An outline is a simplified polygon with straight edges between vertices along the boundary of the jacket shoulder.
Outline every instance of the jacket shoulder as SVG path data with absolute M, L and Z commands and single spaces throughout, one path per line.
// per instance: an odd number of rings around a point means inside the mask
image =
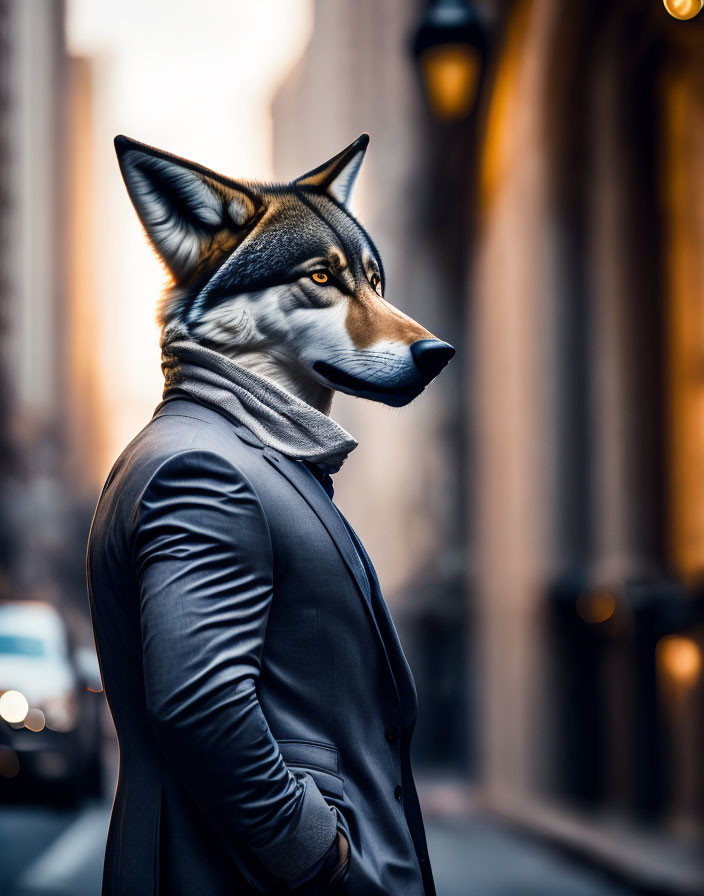
M 177 399 L 161 404 L 150 421 L 124 450 L 115 463 L 104 486 L 98 507 L 119 505 L 126 509 L 138 502 L 142 493 L 158 470 L 173 464 L 179 456 L 198 454 L 212 459 L 217 465 L 233 468 L 246 478 L 260 478 L 256 471 L 261 469 L 263 445 L 244 426 L 234 423 L 217 411 L 186 399 Z
M 116 463 L 115 468 L 134 475 L 141 468 L 148 478 L 153 472 L 171 459 L 186 452 L 201 452 L 205 454 L 217 455 L 237 468 L 249 466 L 249 459 L 253 453 L 261 454 L 256 445 L 257 440 L 244 427 L 229 420 L 217 411 L 191 401 L 178 399 L 161 405 L 149 423 L 127 447 Z

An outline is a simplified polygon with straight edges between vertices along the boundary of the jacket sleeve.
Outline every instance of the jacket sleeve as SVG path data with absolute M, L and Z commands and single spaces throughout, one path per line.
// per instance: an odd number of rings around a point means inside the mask
M 259 704 L 256 688 L 273 588 L 272 546 L 266 519 L 252 486 L 234 467 L 215 453 L 188 449 L 167 461 L 157 470 L 142 495 L 135 522 L 134 561 L 139 584 L 145 691 L 148 714 L 165 755 L 201 810 L 236 856 L 243 842 L 274 876 L 292 882 L 324 856 L 336 836 L 335 808 L 327 804 L 310 776 L 294 777 L 285 764 Z

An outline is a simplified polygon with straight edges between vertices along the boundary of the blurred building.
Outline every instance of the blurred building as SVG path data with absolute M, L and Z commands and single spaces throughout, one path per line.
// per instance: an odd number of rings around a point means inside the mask
M 44 598 L 63 604 L 83 604 L 83 553 L 78 553 L 85 530 L 84 483 L 70 459 L 69 443 L 76 438 L 73 415 L 75 394 L 71 387 L 71 339 L 68 282 L 66 196 L 68 63 L 63 42 L 63 3 L 50 0 L 9 1 L 0 6 L 2 57 L 0 121 L 2 165 L 2 221 L 0 245 L 2 316 L 2 576 L 2 596 Z M 84 446 L 90 446 L 90 431 L 83 432 Z
M 480 778 L 497 806 L 537 819 L 542 807 L 558 801 L 678 832 L 698 850 L 704 817 L 702 653 L 704 649 L 701 581 L 704 562 L 702 383 L 701 377 L 704 223 L 701 214 L 704 83 L 704 18 L 681 23 L 668 16 L 661 3 L 571 3 L 569 14 L 558 0 L 521 0 L 496 6 L 501 10 L 492 38 L 492 56 L 479 117 L 475 237 L 468 300 L 470 345 L 468 425 L 474 447 L 472 525 L 477 572 L 473 581 L 480 710 L 475 722 L 480 754 Z

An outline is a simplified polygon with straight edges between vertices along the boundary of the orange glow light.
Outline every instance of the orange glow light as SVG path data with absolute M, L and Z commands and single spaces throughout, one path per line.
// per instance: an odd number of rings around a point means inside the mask
M 704 5 L 704 0 L 664 0 L 664 4 L 665 8 L 670 15 L 679 20 L 687 20 L 696 16 L 701 10 Z
M 584 592 L 577 598 L 576 605 L 576 610 L 581 619 L 590 624 L 600 624 L 605 622 L 613 616 L 616 608 L 616 601 L 614 595 L 609 591 L 605 589 L 589 591 Z
M 463 44 L 443 44 L 424 50 L 420 58 L 420 62 L 430 106 L 435 117 L 442 120 L 457 120 L 467 117 L 474 107 L 477 96 L 481 67 L 481 57 L 477 50 Z
M 690 638 L 677 635 L 669 635 L 664 637 L 658 642 L 656 650 L 656 657 L 658 668 L 665 677 L 687 688 L 691 687 L 696 683 L 700 676 L 702 668 L 702 654 L 699 645 Z

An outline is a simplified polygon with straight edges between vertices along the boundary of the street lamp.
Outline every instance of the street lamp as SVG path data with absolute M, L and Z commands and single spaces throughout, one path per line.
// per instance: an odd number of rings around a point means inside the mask
M 457 121 L 468 118 L 476 103 L 486 50 L 485 32 L 472 4 L 464 0 L 431 0 L 413 40 L 413 52 L 418 61 L 425 90 L 431 111 L 438 120 Z

